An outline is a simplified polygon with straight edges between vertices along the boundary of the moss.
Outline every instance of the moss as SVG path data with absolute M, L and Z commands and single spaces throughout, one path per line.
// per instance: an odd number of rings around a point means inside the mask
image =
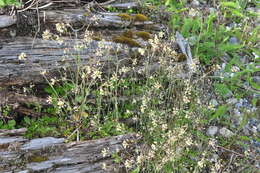
M 116 16 L 122 17 L 120 18 L 123 20 L 128 20 L 128 21 L 132 20 L 133 17 L 126 13 L 121 13 Z
M 102 40 L 101 37 L 97 36 L 93 36 L 91 37 L 93 40 L 100 41 Z
M 178 54 L 176 58 L 177 60 L 177 62 L 181 62 L 186 61 L 187 58 L 185 54 L 181 53 L 179 54 Z
M 117 43 L 127 44 L 128 45 L 134 47 L 141 47 L 141 45 L 132 39 L 124 36 L 114 36 L 112 40 Z
M 122 35 L 129 38 L 133 38 L 133 34 L 134 35 L 132 31 L 130 30 L 128 30 L 124 32 L 123 33 Z
M 48 157 L 44 156 L 32 156 L 28 158 L 28 162 L 41 162 L 49 160 Z
M 149 20 L 148 17 L 142 14 L 136 14 L 133 18 L 134 21 L 145 22 L 143 21 L 148 21 Z
M 145 31 L 138 31 L 134 33 L 136 34 L 135 35 L 143 39 L 143 40 L 147 40 L 151 39 L 151 37 L 150 33 L 149 33 Z

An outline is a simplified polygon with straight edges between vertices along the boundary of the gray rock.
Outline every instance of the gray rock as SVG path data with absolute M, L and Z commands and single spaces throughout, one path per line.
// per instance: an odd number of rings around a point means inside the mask
M 191 3 L 191 5 L 195 6 L 199 6 L 200 4 L 201 3 L 197 0 L 193 0 Z
M 257 131 L 260 132 L 260 122 L 257 126 Z
M 254 76 L 253 78 L 253 82 L 255 82 L 259 87 L 260 83 L 260 76 Z
M 239 44 L 239 41 L 236 37 L 232 37 L 229 39 L 229 43 L 232 44 Z
M 224 137 L 228 138 L 234 136 L 234 133 L 230 130 L 224 127 L 219 130 L 220 135 L 222 135 Z
M 217 10 L 214 8 L 209 8 L 210 13 L 215 13 Z
M 212 137 L 216 135 L 218 131 L 218 127 L 216 126 L 210 126 L 207 131 L 207 135 L 212 136 Z
M 40 138 L 31 140 L 29 143 L 24 144 L 21 148 L 21 150 L 36 150 L 44 148 L 54 146 L 52 145 L 62 143 L 64 142 L 64 138 L 58 138 L 50 137 L 46 137 L 44 138 Z
M 239 101 L 235 98 L 231 98 L 227 100 L 227 103 L 230 104 L 234 104 L 238 102 Z
M 214 106 L 215 107 L 217 107 L 219 104 L 217 100 L 216 99 L 212 99 L 211 101 L 210 99 L 210 104 Z

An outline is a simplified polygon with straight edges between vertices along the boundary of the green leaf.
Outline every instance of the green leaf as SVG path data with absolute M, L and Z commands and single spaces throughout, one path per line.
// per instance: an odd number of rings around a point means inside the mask
M 220 106 L 219 106 L 217 110 L 212 116 L 210 119 L 210 121 L 215 119 L 218 118 L 222 117 L 227 111 L 228 106 L 224 105 Z
M 244 46 L 242 45 L 238 45 L 240 44 L 234 45 L 236 44 L 223 43 L 225 44 L 220 44 L 219 47 L 220 51 L 223 52 L 228 52 L 237 50 L 242 48 Z
M 222 2 L 219 4 L 223 7 L 227 7 L 230 8 L 239 9 L 240 7 L 238 3 L 232 2 Z
M 16 121 L 14 120 L 10 120 L 9 119 L 8 124 L 9 129 L 14 129 L 15 125 L 16 125 Z
M 131 171 L 131 173 L 139 173 L 140 171 L 140 167 L 138 165 L 138 167 Z

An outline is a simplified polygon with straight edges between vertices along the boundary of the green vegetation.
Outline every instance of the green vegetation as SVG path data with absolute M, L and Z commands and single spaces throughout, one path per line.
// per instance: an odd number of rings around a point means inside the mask
M 11 6 L 12 5 L 16 6 L 20 6 L 20 2 L 19 2 L 16 0 L 0 0 L 0 8 L 7 6 Z
M 134 151 L 135 153 L 128 154 L 126 158 L 117 153 L 112 154 L 116 164 L 124 164 L 128 171 L 133 173 L 174 172 L 236 172 L 240 170 L 251 173 L 258 171 L 254 164 L 257 159 L 249 154 L 250 150 L 248 146 L 250 140 L 260 141 L 259 136 L 255 135 L 244 135 L 241 130 L 250 117 L 256 117 L 257 109 L 252 111 L 242 109 L 243 116 L 238 126 L 234 126 L 232 119 L 232 110 L 234 106 L 226 100 L 247 98 L 252 105 L 256 107 L 260 99 L 251 95 L 259 95 L 259 83 L 255 82 L 253 78 L 259 71 L 259 51 L 256 44 L 259 39 L 259 26 L 254 26 L 253 21 L 257 18 L 257 13 L 247 11 L 248 6 L 260 6 L 256 1 L 232 0 L 212 1 L 212 9 L 199 10 L 189 7 L 187 1 L 168 0 L 164 1 L 148 0 L 150 4 L 167 6 L 167 10 L 173 13 L 169 23 L 174 34 L 177 30 L 188 40 L 191 46 L 196 68 L 194 78 L 179 78 L 184 73 L 182 64 L 176 64 L 179 60 L 179 54 L 173 50 L 171 43 L 163 41 L 163 33 L 155 34 L 153 38 L 149 40 L 150 46 L 145 48 L 138 48 L 134 54 L 121 60 L 119 52 L 100 41 L 95 56 L 109 56 L 112 52 L 118 59 L 117 61 L 109 60 L 108 72 L 104 75 L 102 62 L 93 57 L 88 65 L 83 65 L 80 56 L 74 56 L 76 70 L 64 67 L 67 72 L 60 71 L 61 78 L 47 78 L 47 72 L 41 72 L 48 82 L 45 91 L 52 106 L 39 109 L 47 115 L 37 119 L 24 118 L 22 122 L 24 127 L 28 128 L 27 137 L 58 136 L 67 137 L 67 141 L 76 140 L 94 139 L 134 132 L 141 135 L 146 148 Z M 148 32 L 128 33 L 114 38 L 115 42 L 139 47 L 141 46 L 125 35 L 136 35 L 145 39 L 151 38 Z M 206 130 L 210 126 L 226 127 L 233 132 L 230 136 L 211 136 L 206 134 Z M 80 51 L 87 47 L 93 34 L 86 29 L 84 42 L 74 45 L 74 51 Z M 13 129 L 17 125 L 13 119 L 6 122 L 0 121 L 0 128 Z M 59 35 L 52 35 L 46 31 L 42 37 L 61 41 Z M 56 24 L 57 30 L 61 34 L 67 31 L 64 24 Z M 120 17 L 126 20 L 130 20 L 130 15 L 121 12 Z M 8 107 L 0 111 L 6 117 L 10 111 Z M 140 17 L 143 21 L 149 18 L 140 14 L 135 17 Z M 245 63 L 241 61 L 241 57 L 246 57 Z M 127 60 L 128 64 L 122 65 L 123 60 Z M 154 69 L 150 70 L 156 63 L 159 65 Z M 64 59 L 70 57 L 64 55 Z M 129 141 L 125 141 L 125 147 Z

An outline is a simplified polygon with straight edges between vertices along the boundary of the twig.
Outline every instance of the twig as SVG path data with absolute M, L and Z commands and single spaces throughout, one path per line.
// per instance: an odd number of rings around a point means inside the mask
M 40 1 L 34 0 L 33 1 L 28 7 L 27 7 L 21 10 L 18 10 L 19 13 L 27 10 L 34 6 L 35 4 L 39 2 Z M 35 2 L 36 1 L 38 2 Z
M 107 5 L 112 3 L 116 1 L 117 0 L 111 0 L 101 3 L 98 4 L 100 5 Z
M 232 150 L 226 148 L 218 145 L 215 146 L 224 150 L 235 154 L 241 157 L 245 157 L 255 161 L 259 162 L 260 160 L 259 160 L 256 158 L 251 157 L 249 156 L 245 156 L 245 155 Z
M 39 10 L 38 8 L 39 2 L 38 0 L 36 4 L 37 18 L 38 24 L 38 28 L 34 36 L 31 46 L 32 49 L 34 44 L 34 43 L 38 33 L 40 32 L 40 26 L 41 22 L 40 24 Z

